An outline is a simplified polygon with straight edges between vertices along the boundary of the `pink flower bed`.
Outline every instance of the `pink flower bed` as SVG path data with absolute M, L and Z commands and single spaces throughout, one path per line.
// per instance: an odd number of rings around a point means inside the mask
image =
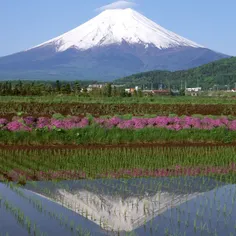
M 232 163 L 227 166 L 223 167 L 215 166 L 207 166 L 185 167 L 177 165 L 173 168 L 170 168 L 150 170 L 140 168 L 128 169 L 120 169 L 116 171 L 109 171 L 101 174 L 97 174 L 95 178 L 116 178 L 116 179 L 124 177 L 124 176 L 132 178 L 145 177 L 159 177 L 182 176 L 208 176 L 212 174 L 219 175 L 223 175 L 232 173 L 236 174 L 236 163 Z M 37 171 L 34 173 L 37 180 L 42 180 L 63 179 L 85 179 L 89 176 L 83 171 L 79 170 L 60 170 L 56 171 Z M 12 178 L 13 181 L 18 181 L 21 176 L 25 176 L 26 180 L 31 179 L 32 175 L 31 171 L 26 171 L 15 169 L 10 171 L 7 175 Z
M 63 179 L 85 179 L 86 177 L 86 173 L 82 171 L 76 170 L 67 170 L 49 171 L 36 171 L 34 172 L 34 176 L 32 176 L 33 174 L 31 170 L 25 171 L 26 170 L 14 169 L 7 173 L 8 178 L 11 178 L 13 182 L 14 181 L 18 181 L 22 176 L 24 176 L 26 180 L 30 180 L 33 177 L 38 180 L 44 180 Z
M 142 118 L 122 119 L 118 117 L 108 118 L 94 118 L 91 123 L 87 118 L 74 117 L 70 117 L 62 119 L 49 118 L 43 117 L 35 118 L 30 116 L 25 118 L 15 117 L 10 121 L 0 117 L 0 130 L 17 131 L 31 131 L 34 129 L 46 129 L 50 130 L 57 129 L 62 129 L 66 130 L 70 129 L 87 127 L 92 124 L 96 124 L 101 127 L 108 128 L 133 129 L 142 129 L 147 127 L 164 128 L 171 130 L 194 129 L 212 130 L 213 128 L 223 127 L 229 130 L 236 131 L 236 120 L 231 120 L 225 117 L 214 119 L 208 117 L 200 118 L 192 117 L 188 116 L 182 117 L 176 117 L 158 116 L 154 118 Z

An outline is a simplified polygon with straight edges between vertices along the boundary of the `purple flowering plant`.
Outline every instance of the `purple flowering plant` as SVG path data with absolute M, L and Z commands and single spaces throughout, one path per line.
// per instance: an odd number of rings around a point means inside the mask
M 96 118 L 90 119 L 86 117 L 83 118 L 75 116 L 65 117 L 56 117 L 54 116 L 50 118 L 46 117 L 40 117 L 36 118 L 31 116 L 23 117 L 16 116 L 9 120 L 0 117 L 0 130 L 17 131 L 22 131 L 43 130 L 47 131 L 54 130 L 60 131 L 61 130 L 67 130 L 71 129 L 88 127 L 92 125 L 96 125 L 103 128 L 109 129 L 113 128 L 126 129 L 130 129 L 157 128 L 163 128 L 177 131 L 185 129 L 193 129 L 210 130 L 222 127 L 229 131 L 236 131 L 236 120 L 230 119 L 226 117 L 222 117 L 214 119 L 209 117 L 204 117 L 202 118 L 190 116 L 178 117 L 160 116 L 149 118 L 141 118 L 133 117 L 130 119 L 124 119 L 119 117 L 103 118 Z

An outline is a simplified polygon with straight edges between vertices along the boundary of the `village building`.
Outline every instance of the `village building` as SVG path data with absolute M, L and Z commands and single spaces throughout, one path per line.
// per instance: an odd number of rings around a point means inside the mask
M 95 89 L 101 89 L 106 85 L 104 84 L 91 84 L 93 85 L 89 85 L 87 89 L 88 93 L 89 92 Z
M 200 87 L 197 87 L 193 88 L 187 88 L 185 89 L 186 95 L 197 96 L 199 96 L 201 91 L 202 91 L 202 88 Z

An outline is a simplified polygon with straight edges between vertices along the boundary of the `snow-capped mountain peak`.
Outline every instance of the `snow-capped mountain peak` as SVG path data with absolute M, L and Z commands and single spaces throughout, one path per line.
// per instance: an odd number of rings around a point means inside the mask
M 178 47 L 184 47 L 203 48 L 203 46 L 197 44 L 174 33 L 165 29 L 136 11 L 132 9 L 128 8 L 126 9 L 112 9 L 106 10 L 90 20 L 76 28 L 66 33 L 37 46 L 35 48 L 50 45 L 55 46 L 57 52 L 61 52 L 73 47 L 79 50 L 86 50 L 94 47 L 98 47 L 116 44 L 120 44 L 123 42 L 130 44 L 141 44 L 146 48 L 151 45 L 159 49 L 164 49 Z
M 77 80 L 78 78 L 82 80 L 97 80 L 108 81 L 141 72 L 156 70 L 166 70 L 173 71 L 189 69 L 224 58 L 230 57 L 197 44 L 170 31 L 165 29 L 136 11 L 128 8 L 126 9 L 112 9 L 106 10 L 90 20 L 76 28 L 48 41 L 27 50 L 0 58 L 0 77 L 6 79 L 6 74 L 10 79 L 18 79 L 20 74 L 22 78 L 53 79 L 60 79 Z

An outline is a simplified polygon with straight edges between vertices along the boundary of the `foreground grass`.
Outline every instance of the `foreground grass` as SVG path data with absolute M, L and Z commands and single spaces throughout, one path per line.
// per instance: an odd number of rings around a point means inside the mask
M 21 131 L 13 132 L 0 130 L 0 144 L 5 145 L 60 145 L 79 144 L 83 145 L 92 144 L 109 144 L 148 143 L 168 143 L 172 142 L 183 143 L 228 143 L 232 143 L 236 142 L 236 131 L 229 131 L 224 128 L 217 128 L 210 130 L 187 129 L 176 131 L 163 128 L 146 128 L 134 130 L 135 129 L 121 129 L 117 128 L 107 129 L 93 125 L 85 128 L 66 130 L 59 129 L 50 131 L 40 130 L 34 130 L 31 132 Z
M 91 97 L 87 96 L 87 97 L 72 95 L 60 95 L 56 96 L 54 95 L 50 96 L 0 96 L 0 102 L 3 103 L 10 103 L 8 102 L 20 103 L 24 102 L 29 103 L 33 102 L 42 103 L 83 103 L 116 104 L 236 104 L 236 99 L 232 99 L 232 97 L 203 97 L 181 96 L 164 96 L 142 97 L 123 97 L 125 98 L 119 97 Z
M 122 169 L 128 170 L 138 168 L 144 170 L 153 170 L 165 168 L 175 168 L 176 165 L 184 167 L 205 167 L 218 166 L 228 168 L 226 167 L 232 163 L 236 163 L 236 147 L 198 147 L 164 148 L 158 147 L 160 148 L 141 148 L 131 149 L 127 148 L 105 149 L 104 150 L 98 149 L 61 150 L 36 150 L 32 151 L 14 150 L 0 150 L 0 175 L 3 180 L 10 177 L 16 180 L 20 176 L 13 172 L 14 169 L 16 172 L 23 171 L 20 175 L 21 177 L 26 174 L 25 179 L 30 178 L 35 175 L 36 171 L 42 178 L 44 172 L 45 173 L 53 171 L 75 171 L 83 172 L 87 178 L 95 178 L 100 174 L 116 172 Z M 236 174 L 232 173 L 228 173 L 225 177 L 225 181 L 230 180 L 234 180 Z M 54 176 L 54 178 L 71 178 L 61 173 L 61 175 Z M 213 172 L 210 176 L 216 176 Z M 70 172 L 72 177 L 74 173 Z

